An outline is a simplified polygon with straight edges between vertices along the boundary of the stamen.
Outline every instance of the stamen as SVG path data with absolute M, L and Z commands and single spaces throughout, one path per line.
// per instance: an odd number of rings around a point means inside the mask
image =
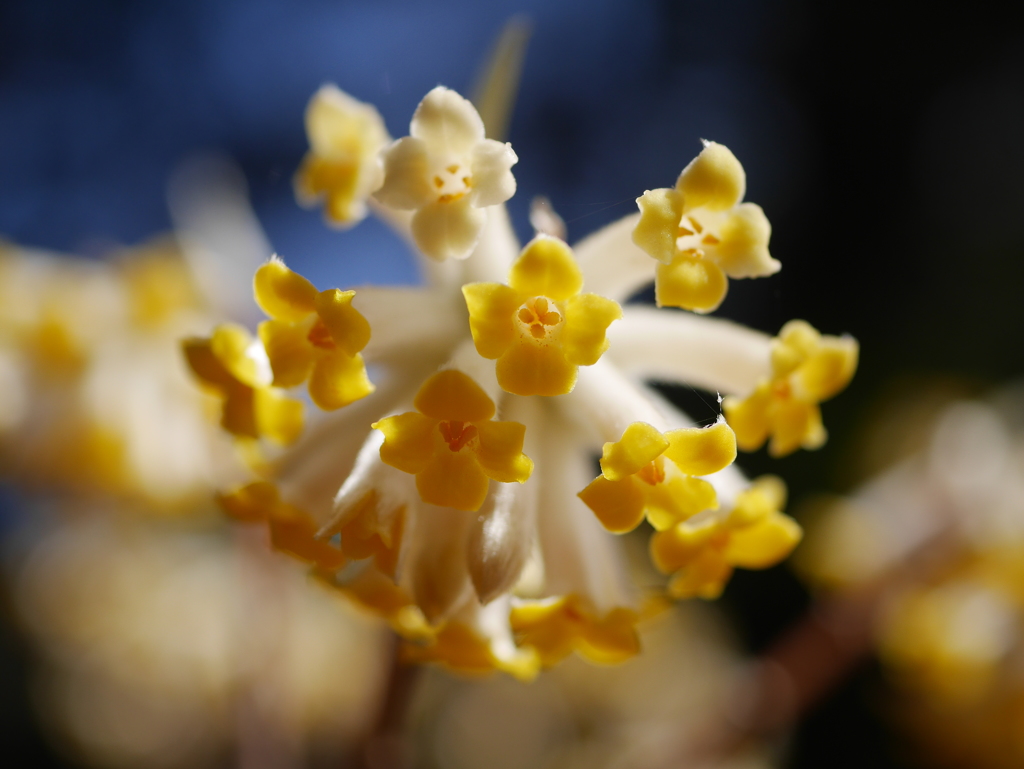
M 546 332 L 543 325 L 539 323 L 535 323 L 531 325 L 530 330 L 533 337 L 539 339 L 545 336 Z
M 336 345 L 328 329 L 322 320 L 318 319 L 314 325 L 310 330 L 307 337 L 310 343 L 319 348 L 332 351 L 336 349 Z
M 465 195 L 465 192 L 458 192 L 460 193 L 445 194 L 441 195 L 438 199 L 439 202 L 444 203 L 449 203 L 457 200 L 461 198 Z
M 433 180 L 435 185 L 438 189 L 442 188 L 444 186 L 444 182 L 443 181 L 439 176 L 435 176 Z
M 662 457 L 657 457 L 655 460 L 637 471 L 636 476 L 647 484 L 653 486 L 664 481 L 665 477 L 664 465 Z
M 458 164 L 449 165 L 446 169 L 449 173 L 455 175 L 453 174 L 457 173 L 460 167 Z
M 703 232 L 703 227 L 696 219 L 690 216 L 688 218 L 693 228 L 698 234 Z
M 707 245 L 716 245 L 720 243 L 719 239 L 711 234 L 707 234 L 709 235 L 705 235 L 701 242 Z
M 535 316 L 533 312 L 528 308 L 524 307 L 519 310 L 518 317 L 523 324 L 529 324 L 533 322 Z
M 477 429 L 474 425 L 455 420 L 449 421 L 441 421 L 439 424 L 439 429 L 445 441 L 448 445 L 451 451 L 457 452 L 467 445 L 467 443 L 477 436 Z
M 683 226 L 679 226 L 677 232 L 677 237 L 690 236 L 694 235 L 695 233 Z

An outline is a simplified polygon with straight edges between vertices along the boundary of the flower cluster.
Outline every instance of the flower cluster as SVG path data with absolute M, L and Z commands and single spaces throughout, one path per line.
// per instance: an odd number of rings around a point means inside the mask
M 837 390 L 829 338 L 772 338 L 724 321 L 622 303 L 653 278 L 660 303 L 708 313 L 723 299 L 726 277 L 767 276 L 780 268 L 767 252 L 769 225 L 759 207 L 743 202 L 744 170 L 728 149 L 711 142 L 683 172 L 675 189 L 648 192 L 638 201 L 641 212 L 608 226 L 572 248 L 550 227 L 520 249 L 503 204 L 516 191 L 511 169 L 518 159 L 509 145 L 485 138 L 484 123 L 470 102 L 444 87 L 434 88 L 415 110 L 409 136 L 387 144 L 373 109 L 327 86 L 315 96 L 306 115 L 312 149 L 296 179 L 301 198 L 322 197 L 329 219 L 349 222 L 369 206 L 417 247 L 428 283 L 422 287 L 318 291 L 275 257 L 255 274 L 256 300 L 269 316 L 254 338 L 225 328 L 185 344 L 197 376 L 224 394 L 224 426 L 239 437 L 291 443 L 281 428 L 288 390 L 307 381 L 315 409 L 306 428 L 286 450 L 267 445 L 257 478 L 220 496 L 224 509 L 238 520 L 266 522 L 276 546 L 312 564 L 317 577 L 385 617 L 408 642 L 406 656 L 469 671 L 501 669 L 524 679 L 573 652 L 600 663 L 624 660 L 639 650 L 636 624 L 648 611 L 645 597 L 631 583 L 615 538 L 647 521 L 655 530 L 650 547 L 657 568 L 675 575 L 667 592 L 679 597 L 718 595 L 734 567 L 763 568 L 783 559 L 801 538 L 800 526 L 783 514 L 784 488 L 776 478 L 750 484 L 733 465 L 737 449 L 753 442 L 722 417 L 700 428 L 645 384 L 645 380 L 680 382 L 751 400 L 765 383 L 781 399 L 783 376 L 806 411 Z M 208 351 L 236 384 L 220 384 L 197 365 L 194 350 Z M 243 430 L 232 427 L 238 387 L 248 388 Z M 855 355 L 846 357 L 842 385 L 855 367 Z M 535 222 L 557 222 L 557 215 L 539 210 Z M 773 430 L 786 418 L 768 415 Z M 601 453 L 599 477 L 590 467 Z

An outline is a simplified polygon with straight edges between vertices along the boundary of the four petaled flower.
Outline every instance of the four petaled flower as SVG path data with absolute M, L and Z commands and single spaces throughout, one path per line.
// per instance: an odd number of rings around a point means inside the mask
M 762 569 L 774 565 L 787 556 L 802 538 L 802 529 L 794 520 L 779 511 L 785 502 L 786 490 L 781 478 L 765 476 L 756 480 L 752 486 L 738 495 L 735 506 L 727 516 L 718 516 L 712 511 L 679 523 L 669 529 L 655 533 L 650 540 L 651 557 L 657 568 L 665 574 L 676 572 L 669 585 L 669 593 L 676 598 L 700 597 L 712 600 L 720 595 L 734 568 Z
M 383 169 L 379 153 L 391 140 L 380 115 L 374 106 L 356 100 L 333 85 L 323 85 L 308 104 L 305 116 L 306 129 L 311 147 L 295 177 L 294 184 L 298 201 L 311 208 L 323 201 L 328 222 L 350 227 L 367 215 L 366 199 L 383 183 Z
M 581 293 L 583 277 L 570 248 L 562 240 L 540 234 L 526 246 L 510 270 L 508 285 L 493 283 L 466 284 L 462 290 L 468 306 L 471 332 L 478 353 L 485 358 L 497 360 L 496 371 L 498 382 L 505 391 L 518 395 L 562 395 L 570 392 L 575 384 L 579 365 L 594 365 L 609 346 L 605 334 L 610 323 L 623 315 L 617 302 L 589 293 Z
M 635 528 L 646 517 L 657 530 L 666 529 L 703 511 L 719 507 L 715 489 L 709 482 L 697 477 L 718 472 L 732 463 L 736 456 L 736 438 L 731 428 L 721 419 L 709 428 L 684 428 L 662 433 L 649 424 L 638 421 L 628 426 L 619 441 L 605 443 L 601 460 L 602 474 L 578 494 L 606 528 L 614 532 L 626 532 Z
M 422 500 L 426 503 L 468 511 L 478 511 L 486 496 L 490 479 L 505 483 L 524 483 L 532 473 L 533 463 L 522 451 L 525 427 L 518 422 L 494 421 L 495 404 L 473 379 L 455 368 L 434 373 L 421 387 L 414 400 L 416 411 L 385 418 L 372 425 L 385 435 L 379 454 L 383 462 L 405 472 L 416 475 L 416 486 Z
M 259 324 L 258 332 L 273 371 L 274 385 L 285 388 L 296 386 L 307 380 L 310 394 L 316 405 L 325 410 L 338 409 L 364 397 L 375 390 L 367 377 L 364 361 L 359 353 L 370 340 L 370 323 L 350 304 L 356 292 L 333 289 L 320 292 L 305 278 L 287 268 L 281 260 L 275 258 L 258 268 L 254 281 L 256 302 L 272 319 Z
M 765 277 L 779 271 L 780 263 L 769 255 L 770 224 L 760 207 L 752 203 L 741 203 L 745 189 L 745 173 L 740 163 L 726 146 L 707 141 L 703 150 L 682 172 L 674 189 L 648 190 L 637 202 L 642 214 L 633 234 L 635 244 L 660 262 L 656 271 L 656 300 L 658 305 L 679 307 L 701 313 L 714 311 L 726 297 L 728 278 Z
M 827 437 L 818 404 L 832 397 L 846 387 L 856 370 L 858 358 L 858 342 L 852 337 L 823 336 L 806 321 L 796 320 L 787 323 L 773 342 L 771 355 L 772 377 L 761 381 L 753 392 L 744 399 L 729 395 L 722 403 L 729 423 L 735 431 L 739 447 L 746 451 L 755 451 L 771 436 L 769 452 L 774 457 L 785 456 L 798 448 L 815 449 L 823 445 Z
M 285 445 L 295 441 L 303 429 L 303 404 L 286 397 L 280 389 L 271 386 L 272 375 L 263 348 L 244 327 L 233 324 L 224 324 L 217 327 L 210 338 L 193 337 L 183 340 L 182 345 L 188 365 L 202 384 L 223 399 L 221 425 L 228 432 L 238 437 L 255 439 L 265 437 L 274 442 Z
M 515 193 L 516 183 L 510 169 L 519 160 L 510 145 L 486 138 L 484 124 L 472 103 L 453 91 L 439 86 L 430 91 L 417 107 L 410 124 L 410 136 L 398 140 L 384 151 L 385 178 L 383 185 L 373 196 L 383 204 L 397 209 L 416 210 L 411 222 L 411 233 L 420 252 L 434 259 L 466 258 L 478 242 L 487 214 L 483 208 L 503 203 Z

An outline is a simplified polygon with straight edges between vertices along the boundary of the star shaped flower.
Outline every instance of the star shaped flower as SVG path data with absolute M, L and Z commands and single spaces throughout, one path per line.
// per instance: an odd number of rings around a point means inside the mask
M 674 188 L 647 191 L 637 201 L 642 214 L 633 234 L 634 243 L 659 262 L 656 273 L 656 300 L 659 306 L 679 307 L 701 313 L 714 311 L 726 297 L 729 278 L 762 277 L 778 272 L 780 264 L 769 255 L 768 246 L 771 227 L 761 208 L 754 203 L 741 203 L 745 190 L 745 171 L 728 147 L 707 141 L 703 150 L 681 173 Z
M 385 178 L 382 186 L 374 195 L 377 201 L 395 209 L 415 211 L 411 223 L 411 234 L 420 252 L 436 260 L 467 258 L 477 244 L 487 217 L 487 208 L 503 203 L 515 193 L 516 183 L 510 169 L 519 160 L 509 144 L 485 138 L 484 124 L 473 105 L 454 91 L 438 86 L 427 94 L 416 109 L 410 125 L 410 135 L 398 140 L 384 151 Z

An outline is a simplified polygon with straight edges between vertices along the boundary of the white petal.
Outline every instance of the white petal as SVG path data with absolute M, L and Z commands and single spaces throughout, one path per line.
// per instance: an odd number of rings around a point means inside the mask
M 510 169 L 519 161 L 510 144 L 489 140 L 484 140 L 475 146 L 472 151 L 471 170 L 473 187 L 472 198 L 475 206 L 484 207 L 503 203 L 513 196 L 516 190 L 516 181 Z
M 583 272 L 585 290 L 613 299 L 621 303 L 654 281 L 656 261 L 632 242 L 632 233 L 641 215 L 637 213 L 625 217 L 593 233 L 575 246 L 574 251 Z
M 417 209 L 434 199 L 434 193 L 430 186 L 429 176 L 428 153 L 426 145 L 422 140 L 411 137 L 405 137 L 395 142 L 383 152 L 384 170 L 384 182 L 382 187 L 374 193 L 374 199 L 385 205 L 402 210 Z
M 608 329 L 610 348 L 606 354 L 624 372 L 643 379 L 683 384 L 723 394 L 745 395 L 754 389 L 758 382 L 771 374 L 770 356 L 772 340 L 769 336 L 728 321 L 699 316 L 689 313 L 643 306 L 628 306 L 623 308 L 623 318 Z
M 486 220 L 479 241 L 469 258 L 465 260 L 462 282 L 491 282 L 504 283 L 514 260 L 518 257 L 521 248 L 510 221 L 506 206 L 501 205 L 488 208 L 485 212 Z
M 478 242 L 488 212 L 472 206 L 468 195 L 458 200 L 449 202 L 436 201 L 425 205 L 417 211 L 412 220 L 412 235 L 417 248 L 425 255 L 435 260 L 456 259 L 463 259 L 469 256 Z
M 362 156 L 374 154 L 382 147 L 391 141 L 379 111 L 372 105 L 359 101 L 332 84 L 326 84 L 319 89 L 308 104 L 305 115 L 305 123 L 312 150 L 321 157 L 332 160 L 362 161 Z
M 536 496 L 539 485 L 536 481 L 523 483 L 492 483 L 489 495 L 472 526 L 468 542 L 468 561 L 470 573 L 480 602 L 486 604 L 515 585 L 531 552 L 535 538 Z M 535 399 L 510 397 L 501 419 L 519 422 L 527 426 L 524 450 L 529 457 L 539 451 L 537 431 L 540 422 L 539 405 Z
M 410 136 L 424 140 L 432 156 L 450 156 L 456 158 L 466 158 L 476 144 L 484 139 L 485 133 L 483 122 L 472 103 L 454 91 L 439 85 L 430 91 L 419 104 L 413 116 L 410 127 Z
M 408 588 L 416 603 L 431 624 L 436 625 L 450 618 L 452 614 L 469 597 L 474 597 L 466 560 L 466 545 L 472 514 L 452 509 L 421 504 L 417 510 L 415 526 L 411 534 L 401 578 L 402 584 Z

